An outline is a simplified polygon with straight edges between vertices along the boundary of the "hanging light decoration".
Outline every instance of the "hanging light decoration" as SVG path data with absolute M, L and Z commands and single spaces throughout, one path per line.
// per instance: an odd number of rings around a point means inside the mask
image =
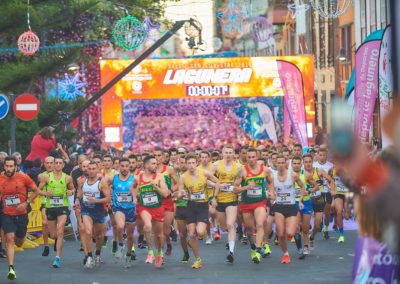
M 40 41 L 38 36 L 33 32 L 32 32 L 30 24 L 30 1 L 28 0 L 27 3 L 28 7 L 27 14 L 27 22 L 29 30 L 29 31 L 25 32 L 19 36 L 17 44 L 18 44 L 18 48 L 20 52 L 24 54 L 26 56 L 34 55 L 39 49 L 40 45 Z
M 318 13 L 321 17 L 330 18 L 337 18 L 347 12 L 348 9 L 351 5 L 353 1 L 351 0 L 310 0 L 310 4 Z
M 260 16 L 259 16 L 251 22 L 250 29 L 250 34 L 254 41 L 259 42 L 265 42 L 269 40 L 273 35 L 273 25 L 269 22 L 267 18 Z

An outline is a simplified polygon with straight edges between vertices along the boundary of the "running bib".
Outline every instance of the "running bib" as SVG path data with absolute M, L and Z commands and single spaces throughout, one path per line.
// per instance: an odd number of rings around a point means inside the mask
M 340 178 L 335 177 L 337 178 L 335 178 L 336 187 L 336 191 L 339 193 L 347 193 L 348 191 L 346 187 L 345 187 L 343 183 L 340 179 Z
M 143 197 L 142 198 L 144 207 L 145 206 L 150 206 L 158 204 L 159 202 L 157 194 L 154 192 L 150 192 L 148 193 L 143 193 Z
M 295 200 L 294 195 L 293 195 L 289 193 L 282 192 L 278 192 L 276 198 L 276 202 L 277 204 L 290 205 L 295 204 Z
M 296 188 L 295 191 L 295 196 L 296 198 L 300 198 L 301 196 L 301 189 L 300 188 Z
M 12 196 L 6 196 L 5 199 L 5 203 L 7 207 L 16 206 L 21 204 L 21 202 L 19 196 L 20 195 L 16 195 Z
M 133 203 L 133 198 L 131 194 L 132 193 L 116 193 L 117 201 L 119 203 Z
M 220 187 L 220 192 L 226 192 L 228 193 L 233 191 L 234 186 L 232 185 L 228 185 L 226 186 Z
M 321 196 L 321 191 L 319 190 L 315 192 L 309 194 L 309 196 L 313 198 Z
M 255 187 L 247 190 L 247 196 L 251 198 L 258 198 L 262 197 L 262 188 L 258 186 Z
M 200 192 L 198 193 L 191 193 L 191 195 L 190 196 L 192 201 L 204 201 L 206 199 L 205 194 L 204 192 Z
M 48 198 L 50 199 L 49 200 L 50 206 L 62 206 L 63 204 L 63 196 L 52 196 Z
M 84 202 L 88 202 L 88 198 L 91 197 L 99 199 L 100 197 L 100 193 L 85 192 L 83 196 L 83 200 Z

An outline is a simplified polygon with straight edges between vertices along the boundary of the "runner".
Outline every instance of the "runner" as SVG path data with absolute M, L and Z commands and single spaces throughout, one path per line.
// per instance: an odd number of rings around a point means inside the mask
M 329 174 L 334 180 L 336 187 L 336 193 L 334 197 L 334 204 L 336 223 L 337 226 L 339 231 L 339 236 L 338 243 L 342 243 L 345 241 L 344 232 L 343 219 L 343 215 L 344 207 L 346 199 L 346 194 L 348 193 L 348 189 L 347 188 L 344 184 L 339 176 L 338 177 L 337 171 L 335 167 L 333 167 L 330 172 Z
M 46 189 L 44 192 L 47 197 L 45 207 L 50 235 L 55 241 L 54 247 L 56 252 L 56 256 L 53 262 L 53 268 L 60 268 L 60 261 L 64 240 L 64 232 L 65 224 L 70 213 L 69 208 L 69 200 L 68 196 L 74 196 L 75 190 L 71 176 L 68 175 L 63 172 L 64 164 L 64 159 L 57 157 L 54 160 L 54 170 L 46 176 L 44 176 L 39 186 L 40 190 Z
M 305 174 L 311 177 L 318 185 L 318 187 L 314 188 L 310 191 L 309 195 L 311 199 L 314 213 L 314 224 L 312 232 L 310 238 L 310 249 L 313 249 L 314 245 L 314 236 L 318 233 L 322 220 L 322 214 L 324 210 L 325 204 L 325 200 L 321 193 L 321 187 L 323 183 L 322 179 L 325 178 L 327 179 L 332 187 L 335 185 L 331 177 L 324 171 L 320 169 L 313 167 L 313 157 L 309 154 L 303 155 L 303 163 Z
M 157 268 L 161 268 L 163 261 L 163 255 L 162 250 L 164 239 L 163 227 L 164 217 L 164 206 L 162 206 L 162 198 L 170 196 L 170 192 L 166 185 L 164 176 L 157 172 L 157 159 L 153 156 L 146 156 L 143 161 L 144 169 L 139 175 L 134 177 L 134 182 L 131 190 L 133 195 L 137 197 L 138 202 L 137 207 L 137 212 L 144 223 L 144 231 L 149 246 L 151 242 L 151 233 L 153 233 L 155 238 L 156 252 L 155 265 Z M 149 250 L 149 255 L 153 255 L 153 251 Z
M 102 167 L 103 169 L 101 173 L 103 178 L 112 180 L 117 172 L 113 167 L 113 161 L 112 156 L 107 154 L 103 156 L 102 161 Z M 110 212 L 109 217 L 110 215 L 110 220 L 112 228 L 113 234 L 113 248 L 115 247 L 114 242 L 115 244 L 114 240 L 116 239 L 115 234 L 116 226 L 113 214 L 112 213 L 112 205 L 111 203 L 109 204 L 104 204 L 107 211 Z M 107 230 L 107 226 L 105 226 L 104 238 L 103 247 L 106 248 L 107 244 L 108 238 L 106 235 Z
M 324 214 L 324 220 L 323 235 L 325 239 L 329 239 L 328 228 L 329 228 L 331 208 L 332 202 L 333 201 L 332 196 L 330 189 L 335 189 L 332 187 L 328 187 L 328 182 L 329 184 L 331 179 L 322 178 L 323 184 L 321 188 L 321 194 L 325 201 Z M 317 160 L 313 165 L 315 167 L 322 170 L 326 173 L 330 172 L 333 166 L 332 162 L 327 161 L 327 148 L 320 147 L 318 151 Z
M 219 192 L 219 182 L 217 178 L 202 167 L 197 167 L 197 158 L 195 154 L 190 154 L 186 157 L 187 171 L 180 177 L 179 186 L 180 195 L 183 196 L 187 192 L 189 198 L 186 214 L 187 219 L 189 240 L 188 242 L 193 251 L 196 261 L 193 263 L 192 268 L 197 269 L 202 267 L 203 263 L 200 257 L 198 244 L 196 238 L 202 239 L 206 233 L 206 229 L 208 221 L 208 206 L 207 183 L 208 179 L 215 184 L 214 192 Z M 212 204 L 215 208 L 216 204 L 216 199 L 212 198 Z
M 298 174 L 294 172 L 288 172 L 286 158 L 282 155 L 278 155 L 277 160 L 277 172 L 273 174 L 276 197 L 276 202 L 274 206 L 275 215 L 276 231 L 283 254 L 281 261 L 282 264 L 287 264 L 291 262 L 287 247 L 286 238 L 291 239 L 297 231 L 298 223 L 298 217 L 297 219 L 298 210 L 295 203 L 295 194 L 296 196 L 295 183 L 297 183 L 300 187 L 299 207 L 301 211 L 304 207 L 302 202 L 305 194 L 304 186 Z
M 84 268 L 93 268 L 94 265 L 98 266 L 101 262 L 101 250 L 104 239 L 106 210 L 104 204 L 109 203 L 111 199 L 110 194 L 110 190 L 107 184 L 101 176 L 99 169 L 98 164 L 94 162 L 90 162 L 88 166 L 88 177 L 79 181 L 77 197 L 74 205 L 81 208 L 81 211 L 84 227 L 81 238 L 83 245 L 84 243 L 85 257 L 83 262 Z M 95 258 L 93 260 L 92 250 L 94 238 L 96 242 Z
M 120 168 L 120 173 L 115 175 L 112 179 L 108 177 L 107 181 L 112 190 L 112 209 L 116 224 L 117 232 L 116 230 L 119 248 L 114 256 L 118 259 L 122 259 L 124 255 L 124 250 L 123 235 L 126 228 L 127 239 L 127 243 L 125 259 L 125 267 L 129 267 L 132 265 L 132 261 L 136 259 L 136 254 L 134 250 L 132 251 L 134 240 L 134 235 L 136 216 L 134 200 L 130 190 L 133 183 L 134 176 L 130 172 L 130 160 L 122 157 L 119 164 Z
M 217 212 L 217 220 L 220 227 L 224 230 L 228 230 L 228 242 L 227 246 L 228 250 L 227 260 L 230 264 L 234 262 L 234 251 L 236 236 L 235 223 L 237 219 L 238 211 L 238 198 L 237 194 L 233 192 L 234 185 L 233 184 L 238 177 L 242 175 L 243 169 L 238 163 L 234 161 L 234 148 L 227 143 L 222 150 L 223 160 L 214 163 L 211 170 L 211 174 L 216 176 L 219 180 L 220 184 L 220 190 L 215 190 L 214 193 L 217 198 L 218 204 L 216 208 Z
M 172 196 L 172 193 L 177 190 L 178 181 L 174 169 L 171 167 L 163 164 L 164 160 L 164 151 L 158 148 L 154 150 L 154 155 L 157 160 L 157 172 L 163 175 L 168 189 L 170 192 L 170 194 L 162 199 L 162 204 L 164 208 L 164 229 L 165 241 L 167 245 L 166 254 L 167 256 L 171 255 L 172 251 L 172 247 L 170 237 L 171 229 L 174 219 L 175 212 L 174 203 Z
M 239 176 L 235 182 L 235 187 L 234 191 L 241 194 L 240 210 L 243 214 L 243 218 L 251 248 L 251 258 L 254 263 L 259 263 L 263 253 L 262 246 L 264 235 L 264 223 L 266 219 L 268 210 L 267 207 L 267 186 L 271 197 L 273 197 L 274 193 L 273 179 L 270 171 L 265 166 L 257 164 L 257 150 L 250 148 L 247 150 L 246 157 L 247 165 L 245 165 L 241 176 Z M 256 232 L 256 239 L 254 240 L 253 232 Z
M 49 249 L 48 240 L 49 235 L 48 222 L 47 218 L 45 204 L 46 206 L 46 196 L 41 196 L 41 200 L 42 200 L 40 209 L 42 217 L 42 235 L 44 248 L 43 251 L 42 256 L 48 256 L 50 251 Z M 46 171 L 40 174 L 38 177 L 39 184 L 48 177 L 49 173 L 53 172 L 54 162 L 54 157 L 49 156 L 45 158 L 44 165 Z M 43 190 L 46 191 L 46 189 Z
M 24 243 L 27 230 L 28 220 L 27 209 L 29 205 L 40 192 L 35 185 L 33 180 L 26 175 L 20 172 L 17 172 L 17 162 L 15 158 L 9 156 L 4 159 L 4 173 L 0 175 L 0 189 L 1 201 L 3 205 L 2 223 L 2 227 L 5 237 L 5 243 L 7 254 L 7 259 L 9 267 L 7 278 L 10 280 L 16 280 L 16 274 L 14 268 L 14 245 L 21 247 Z M 28 197 L 27 192 L 32 189 L 35 193 Z
M 181 262 L 184 264 L 188 264 L 190 257 L 188 249 L 187 235 L 188 237 L 187 228 L 187 208 L 188 196 L 186 190 L 179 195 L 179 191 L 174 192 L 174 196 L 176 199 L 175 203 L 176 207 L 175 218 L 177 222 L 177 226 L 179 233 L 180 244 L 184 254 Z M 185 173 L 187 169 L 186 164 L 186 156 L 180 156 L 178 161 L 179 163 L 179 169 L 177 172 L 178 179 L 184 173 Z

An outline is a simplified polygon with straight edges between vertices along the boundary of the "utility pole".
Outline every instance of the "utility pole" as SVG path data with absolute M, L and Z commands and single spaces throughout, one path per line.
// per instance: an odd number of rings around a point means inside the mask
M 11 94 L 10 99 L 10 132 L 9 151 L 9 155 L 12 155 L 15 151 L 16 153 L 16 121 L 15 114 L 13 108 L 15 95 L 13 94 Z

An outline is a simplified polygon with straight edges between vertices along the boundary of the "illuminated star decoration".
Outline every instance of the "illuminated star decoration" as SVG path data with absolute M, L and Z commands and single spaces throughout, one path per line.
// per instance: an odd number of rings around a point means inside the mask
M 79 79 L 79 74 L 74 75 L 76 76 L 71 76 L 65 75 L 65 80 L 63 80 L 59 81 L 59 86 L 60 90 L 59 92 L 59 96 L 61 100 L 70 100 L 74 101 L 76 100 L 78 96 L 85 96 L 85 93 L 81 91 L 82 88 L 86 86 L 87 82 L 81 82 Z
M 247 18 L 247 14 L 243 7 L 236 5 L 234 0 L 229 0 L 229 6 L 222 12 L 217 13 L 217 17 L 223 26 L 224 28 L 225 33 L 240 32 L 242 31 L 243 21 Z
M 159 33 L 160 27 L 161 26 L 156 23 L 153 23 L 149 17 L 146 17 L 143 22 L 145 31 L 147 32 L 147 40 L 149 40 L 153 42 L 153 43 L 157 41 L 157 38 Z
M 304 8 L 304 12 L 310 9 L 311 5 L 302 3 L 298 4 L 295 2 L 295 3 L 288 4 L 288 9 L 290 12 L 293 19 L 297 17 L 303 10 Z

